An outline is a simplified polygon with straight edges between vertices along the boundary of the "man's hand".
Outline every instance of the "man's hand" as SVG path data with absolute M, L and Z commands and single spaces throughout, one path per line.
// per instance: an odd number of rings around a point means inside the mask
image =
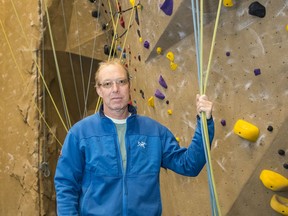
M 201 112 L 205 112 L 207 120 L 208 118 L 209 120 L 212 116 L 212 112 L 213 104 L 211 101 L 209 101 L 207 96 L 205 95 L 201 95 L 201 97 L 198 93 L 196 96 L 196 102 L 197 112 L 199 116 L 201 116 Z

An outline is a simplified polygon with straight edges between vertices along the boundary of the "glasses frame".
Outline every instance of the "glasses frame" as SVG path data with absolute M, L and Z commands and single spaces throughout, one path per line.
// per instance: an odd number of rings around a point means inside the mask
M 101 83 L 98 83 L 98 86 L 101 87 L 106 88 L 104 89 L 109 89 L 113 87 L 114 86 L 114 82 L 117 86 L 122 86 L 120 87 L 127 85 L 129 83 L 129 79 L 125 78 L 121 79 L 111 80 L 107 80 Z

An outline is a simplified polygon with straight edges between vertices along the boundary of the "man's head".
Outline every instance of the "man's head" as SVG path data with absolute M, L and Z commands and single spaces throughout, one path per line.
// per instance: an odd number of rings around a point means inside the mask
M 95 75 L 96 89 L 99 96 L 103 99 L 104 109 L 104 113 L 109 116 L 115 118 L 123 115 L 128 113 L 127 108 L 130 98 L 130 79 L 128 71 L 117 58 L 112 60 L 100 63 Z

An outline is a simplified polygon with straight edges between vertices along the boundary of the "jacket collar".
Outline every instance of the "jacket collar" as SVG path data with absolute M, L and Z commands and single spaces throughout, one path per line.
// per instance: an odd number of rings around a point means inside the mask
M 136 107 L 132 106 L 134 105 L 128 104 L 128 112 L 132 114 L 130 115 L 134 115 L 138 113 L 137 112 Z M 105 117 L 104 111 L 104 107 L 102 103 L 99 110 L 99 113 L 101 117 Z

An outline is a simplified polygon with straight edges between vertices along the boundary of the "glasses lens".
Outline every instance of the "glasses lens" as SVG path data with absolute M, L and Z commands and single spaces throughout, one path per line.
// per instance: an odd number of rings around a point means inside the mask
M 99 86 L 102 86 L 104 88 L 111 88 L 115 82 L 116 84 L 116 85 L 120 86 L 124 86 L 128 83 L 128 79 L 118 79 L 120 80 L 110 81 L 106 81 L 102 83 L 99 83 Z

